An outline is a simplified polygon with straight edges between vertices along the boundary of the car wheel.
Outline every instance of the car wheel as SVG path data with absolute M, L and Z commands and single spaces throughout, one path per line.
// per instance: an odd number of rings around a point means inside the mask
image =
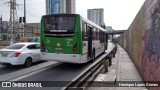
M 27 58 L 25 61 L 24 65 L 27 67 L 30 67 L 32 64 L 32 59 L 31 58 Z

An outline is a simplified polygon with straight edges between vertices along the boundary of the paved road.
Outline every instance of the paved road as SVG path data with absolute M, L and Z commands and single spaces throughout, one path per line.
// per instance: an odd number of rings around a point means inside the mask
M 76 77 L 80 73 L 86 69 L 86 67 L 87 67 L 91 64 L 93 63 L 89 62 L 85 64 L 75 64 L 61 63 L 57 63 L 53 65 L 47 69 L 43 71 L 40 72 L 28 77 L 25 77 L 25 78 L 18 81 L 54 81 L 53 84 L 60 83 L 62 82 L 64 86 L 63 87 L 69 83 L 67 82 L 63 82 L 66 81 L 70 81 Z M 51 85 L 52 87 L 34 88 L 0 88 L 0 90 L 58 90 L 62 89 L 62 86 L 58 87 L 53 87 L 54 85 Z M 59 82 L 54 82 L 56 81 L 61 81 Z M 1 77 L 0 79 L 1 81 Z
M 49 68 L 49 66 L 51 66 L 55 64 L 57 62 L 41 62 L 33 64 L 31 67 L 26 68 L 23 66 L 12 66 L 8 67 L 2 66 L 0 68 L 0 81 L 6 81 L 11 80 L 15 78 L 19 77 L 23 75 L 25 75 L 29 73 L 36 72 L 34 71 L 40 70 L 44 68 Z
M 51 62 L 47 62 L 45 63 L 32 65 L 34 66 L 27 68 L 25 68 L 21 66 L 17 66 L 13 68 L 11 67 L 5 68 L 7 67 L 0 67 L 1 72 L 2 70 L 2 74 L 0 74 L 0 81 L 12 80 L 25 81 L 70 81 L 75 78 L 75 77 L 79 75 L 79 73 L 83 71 L 89 66 L 93 63 L 89 62 L 85 64 L 76 64 L 60 63 Z M 52 88 L 46 87 L 48 88 L 6 88 L 0 88 L 0 90 L 31 90 L 59 90 L 63 87 L 50 87 Z M 45 66 L 49 66 L 49 68 L 47 68 L 37 73 L 34 73 L 30 75 L 26 75 L 29 73 L 31 73 L 37 70 L 39 70 L 44 69 L 41 67 L 47 67 Z M 109 46 L 114 46 L 111 44 L 109 44 Z M 23 77 L 19 79 L 19 76 L 21 76 Z M 4 69 L 8 71 L 4 72 Z M 67 82 L 65 85 L 68 84 Z M 23 74 L 24 76 L 24 77 L 22 76 Z M 9 70 L 12 69 L 14 70 Z M 16 78 L 18 79 L 13 79 Z M 107 51 L 106 53 L 108 53 Z M 98 58 L 97 59 L 98 61 Z
M 24 69 L 27 68 L 22 65 L 14 66 L 10 66 L 0 65 L 0 75 L 2 75 L 14 72 L 20 70 Z M 44 63 L 44 61 L 42 61 L 40 62 L 34 63 L 31 67 L 35 66 L 39 64 Z

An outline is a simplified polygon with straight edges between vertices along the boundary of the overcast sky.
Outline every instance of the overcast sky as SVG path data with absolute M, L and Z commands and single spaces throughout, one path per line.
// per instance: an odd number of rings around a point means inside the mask
M 102 8 L 104 8 L 104 21 L 107 26 L 112 26 L 113 28 L 114 29 L 119 30 L 123 29 L 127 29 L 131 23 L 141 7 L 145 0 L 76 0 L 76 13 L 80 14 L 84 17 L 87 18 L 87 9 Z M 27 12 L 27 22 L 31 23 L 32 22 L 40 22 L 40 19 L 42 15 L 45 15 L 45 0 L 26 0 Z M 6 2 L 11 0 L 0 0 L 0 15 L 4 16 L 3 17 L 3 20 L 9 20 L 9 8 L 8 4 L 3 4 Z M 18 17 L 23 16 L 23 1 L 25 0 L 17 0 L 17 3 L 20 4 L 17 8 L 17 15 Z

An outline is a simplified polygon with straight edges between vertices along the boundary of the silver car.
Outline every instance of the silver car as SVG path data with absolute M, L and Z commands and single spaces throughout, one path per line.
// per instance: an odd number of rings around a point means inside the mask
M 9 46 L 5 48 L 0 50 L 0 62 L 1 64 L 10 65 L 22 65 L 22 64 L 26 66 L 27 67 L 31 66 L 33 62 L 36 62 L 41 60 L 40 57 L 40 44 L 36 42 L 26 42 L 24 43 L 16 43 Z

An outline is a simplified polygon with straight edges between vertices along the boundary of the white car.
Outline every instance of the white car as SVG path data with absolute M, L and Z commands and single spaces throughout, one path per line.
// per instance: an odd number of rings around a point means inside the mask
M 42 60 L 40 58 L 40 44 L 36 42 L 25 42 L 23 43 L 18 43 L 12 44 L 9 46 L 5 48 L 0 50 L 0 63 L 6 65 L 20 65 L 24 64 L 27 67 L 31 66 L 32 63 L 35 62 Z

